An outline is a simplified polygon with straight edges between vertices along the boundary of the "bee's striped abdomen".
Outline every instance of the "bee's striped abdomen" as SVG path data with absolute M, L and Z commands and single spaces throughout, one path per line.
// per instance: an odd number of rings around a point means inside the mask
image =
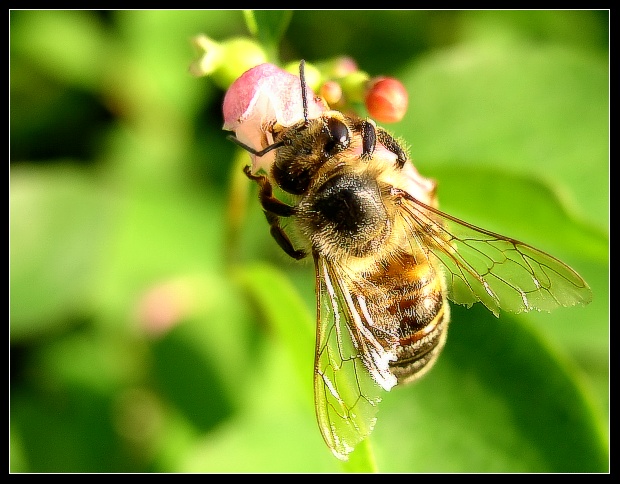
M 375 320 L 382 322 L 385 327 L 398 328 L 398 341 L 396 345 L 396 361 L 390 361 L 390 370 L 396 376 L 398 383 L 409 382 L 421 376 L 431 367 L 444 345 L 449 321 L 449 306 L 445 296 L 442 275 L 433 269 L 426 258 L 416 258 L 412 255 L 405 255 L 390 261 L 389 266 L 370 278 L 378 294 L 383 294 L 376 301 L 382 300 L 384 304 L 376 304 L 373 309 L 384 314 L 376 314 Z

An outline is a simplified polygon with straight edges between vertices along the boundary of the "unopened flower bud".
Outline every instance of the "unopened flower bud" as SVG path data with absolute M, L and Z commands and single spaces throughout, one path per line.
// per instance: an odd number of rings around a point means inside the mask
M 406 90 L 402 83 L 394 78 L 386 77 L 379 77 L 369 82 L 365 100 L 365 104 L 370 116 L 380 122 L 388 123 L 400 121 L 405 115 L 408 105 L 408 95 Z
M 327 81 L 322 84 L 319 90 L 319 94 L 327 103 L 332 108 L 340 102 L 343 96 L 342 88 L 338 82 L 334 81 Z
M 320 62 L 317 66 L 325 78 L 334 79 L 339 79 L 347 76 L 358 70 L 358 66 L 356 62 L 353 58 L 346 56 L 341 56 L 326 61 Z
M 202 76 L 209 75 L 220 88 L 226 89 L 242 74 L 249 69 L 263 63 L 267 62 L 267 55 L 260 45 L 248 38 L 237 37 L 221 42 L 217 42 L 202 34 L 193 39 L 193 43 L 203 52 L 202 56 L 190 66 L 190 72 L 196 76 Z
M 360 71 L 358 70 L 339 80 L 339 82 L 343 90 L 343 94 L 346 98 L 347 102 L 356 103 L 364 102 L 369 76 L 366 72 Z

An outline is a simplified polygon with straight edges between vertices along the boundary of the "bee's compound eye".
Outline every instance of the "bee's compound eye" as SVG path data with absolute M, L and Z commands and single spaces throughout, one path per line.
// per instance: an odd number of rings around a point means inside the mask
M 350 136 L 348 127 L 340 120 L 332 117 L 328 119 L 327 126 L 329 137 L 324 147 L 325 154 L 330 156 L 341 151 L 342 151 L 348 147 L 350 142 Z

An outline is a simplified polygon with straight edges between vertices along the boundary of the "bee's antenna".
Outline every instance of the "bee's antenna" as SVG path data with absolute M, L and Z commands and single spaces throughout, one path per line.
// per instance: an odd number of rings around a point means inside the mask
M 300 79 L 302 94 L 303 117 L 306 124 L 308 123 L 308 113 L 307 90 L 307 86 L 305 76 L 305 60 L 302 59 L 300 62 L 299 69 L 300 75 Z
M 227 139 L 233 142 L 251 154 L 260 157 L 264 156 L 267 153 L 284 145 L 285 144 L 284 140 L 274 143 L 259 151 L 247 145 L 241 141 L 233 135 L 228 135 Z

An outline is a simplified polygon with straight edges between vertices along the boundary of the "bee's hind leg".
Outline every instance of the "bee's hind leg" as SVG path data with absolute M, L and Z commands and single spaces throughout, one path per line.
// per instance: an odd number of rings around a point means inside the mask
M 273 196 L 273 192 L 271 184 L 267 177 L 263 175 L 256 175 L 252 174 L 249 165 L 243 169 L 246 176 L 257 183 L 260 189 L 259 194 L 259 199 L 270 227 L 270 232 L 273 238 L 287 255 L 297 260 L 301 259 L 307 256 L 306 252 L 302 250 L 296 250 L 293 246 L 289 238 L 280 225 L 279 217 L 287 217 L 295 214 L 295 208 L 286 204 Z

